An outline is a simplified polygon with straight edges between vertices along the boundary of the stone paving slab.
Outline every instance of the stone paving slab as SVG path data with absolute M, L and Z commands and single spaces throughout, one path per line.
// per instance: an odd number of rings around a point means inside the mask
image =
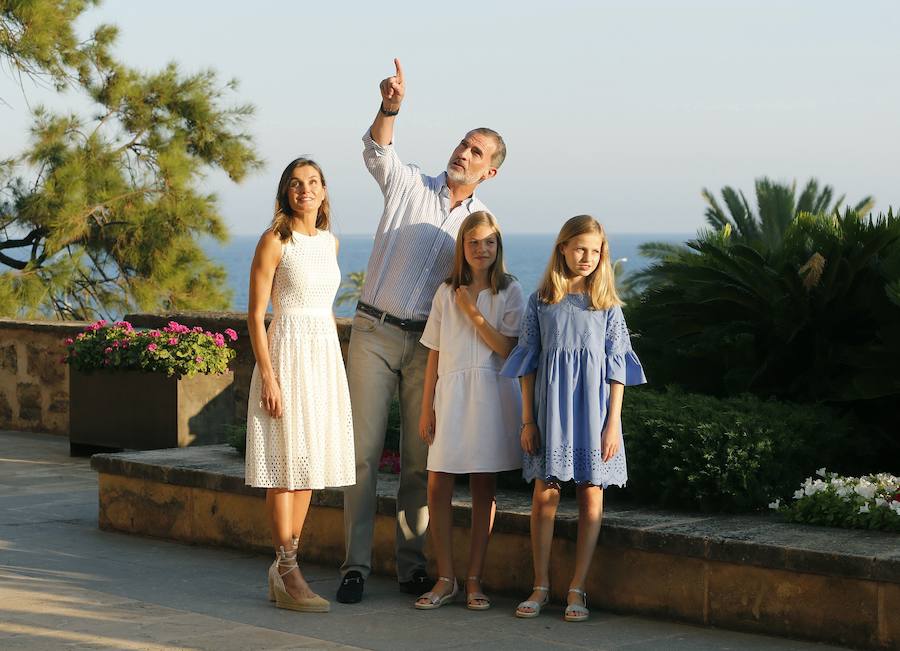
M 530 649 L 653 649 L 823 651 L 837 647 L 595 611 L 587 624 L 569 624 L 562 621 L 562 605 L 554 604 L 537 620 L 518 620 L 512 615 L 516 600 L 498 597 L 492 610 L 475 614 L 457 603 L 428 613 L 412 609 L 412 597 L 399 593 L 393 580 L 373 575 L 367 583 L 365 600 L 356 606 L 333 603 L 332 613 L 317 616 L 278 610 L 265 599 L 266 556 L 217 548 L 208 548 L 102 531 L 97 528 L 97 480 L 86 459 L 69 459 L 67 440 L 50 436 L 0 432 L 0 476 L 9 490 L 0 490 L 0 649 L 216 649 L 452 649 L 457 648 L 526 651 Z M 338 582 L 337 568 L 307 566 L 303 568 L 314 589 L 331 598 Z
M 772 515 L 720 515 L 679 513 L 649 509 L 617 508 L 612 494 L 606 506 L 600 544 L 611 545 L 724 562 L 861 579 L 900 583 L 900 536 L 890 533 L 817 527 L 787 523 Z M 229 445 L 219 445 L 97 455 L 92 458 L 92 467 L 99 472 L 159 482 L 247 495 L 264 495 L 264 491 L 244 485 L 244 461 Z M 498 509 L 495 531 L 527 534 L 529 529 L 530 494 L 500 489 L 497 496 Z M 378 513 L 393 516 L 396 508 L 397 477 L 383 473 L 378 484 Z M 556 536 L 574 540 L 577 534 L 577 506 L 573 500 L 563 500 L 559 508 Z M 469 522 L 471 502 L 465 488 L 458 485 L 454 499 L 454 523 L 465 526 Z M 314 492 L 313 505 L 342 507 L 342 492 L 336 488 Z

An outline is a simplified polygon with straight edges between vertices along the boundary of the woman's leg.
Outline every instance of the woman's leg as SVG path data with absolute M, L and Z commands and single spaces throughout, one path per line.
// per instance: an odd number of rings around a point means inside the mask
M 470 550 L 467 577 L 482 577 L 486 552 L 495 517 L 496 509 L 495 495 L 496 491 L 496 473 L 472 473 L 470 477 L 470 490 L 472 497 L 472 513 L 470 537 Z M 481 592 L 480 580 L 472 581 L 466 578 L 466 593 Z M 482 603 L 476 600 L 477 605 Z
M 272 533 L 273 545 L 277 554 L 282 546 L 288 553 L 292 548 L 292 537 L 295 527 L 295 506 L 301 513 L 299 525 L 300 530 L 310 503 L 311 494 L 310 490 L 293 491 L 282 488 L 269 488 L 266 494 L 266 501 Z M 310 589 L 299 569 L 295 568 L 281 576 L 286 590 L 292 597 L 300 599 L 312 597 L 316 594 Z M 279 575 L 284 570 L 279 567 Z
M 559 486 L 535 479 L 530 523 L 531 529 L 531 537 L 534 571 L 534 585 L 549 587 L 550 583 L 549 566 L 556 513 L 560 498 Z M 548 595 L 543 591 L 534 591 L 528 599 L 539 603 L 545 600 Z M 531 612 L 531 608 L 523 608 L 522 612 Z
M 586 485 L 580 485 L 576 488 L 579 510 L 579 515 L 574 574 L 569 587 L 575 589 L 583 590 L 584 586 L 597 543 L 601 526 L 603 502 L 603 490 L 600 486 Z M 582 604 L 582 599 L 579 594 L 569 592 L 567 603 Z
M 428 471 L 428 489 L 429 529 L 437 563 L 438 575 L 443 577 L 454 578 L 452 551 L 452 499 L 455 475 L 448 473 Z M 450 593 L 453 588 L 453 583 L 438 580 L 430 590 L 438 595 L 444 595 Z

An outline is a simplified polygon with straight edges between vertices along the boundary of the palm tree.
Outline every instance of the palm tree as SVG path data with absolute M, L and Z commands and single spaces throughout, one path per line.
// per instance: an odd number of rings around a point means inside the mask
M 842 209 L 845 195 L 841 195 L 836 201 L 832 201 L 834 194 L 833 188 L 827 184 L 820 189 L 818 181 L 814 178 L 809 179 L 798 199 L 796 195 L 796 180 L 789 185 L 773 181 L 764 176 L 755 180 L 755 190 L 758 214 L 754 214 L 743 192 L 726 185 L 721 192 L 728 213 L 724 211 L 710 191 L 704 187 L 701 193 L 708 206 L 705 212 L 706 220 L 715 230 L 720 231 L 730 228 L 734 241 L 740 241 L 761 250 L 773 251 L 780 247 L 786 230 L 801 213 L 822 214 L 834 214 Z M 871 211 L 874 202 L 871 196 L 866 196 L 852 207 L 852 212 L 864 215 Z
M 347 303 L 356 303 L 360 298 L 365 281 L 366 274 L 365 271 L 348 272 L 346 279 L 340 285 L 340 292 L 336 298 L 335 304 L 340 305 Z

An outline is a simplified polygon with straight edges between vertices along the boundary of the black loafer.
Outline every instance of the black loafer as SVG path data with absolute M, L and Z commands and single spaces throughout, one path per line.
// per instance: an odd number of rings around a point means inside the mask
M 401 591 L 409 594 L 420 595 L 431 588 L 434 582 L 428 576 L 424 569 L 418 569 L 414 571 L 411 579 L 403 582 L 399 582 L 399 586 Z
M 361 602 L 365 580 L 359 571 L 351 570 L 343 578 L 337 592 L 336 599 L 338 602 L 348 604 Z

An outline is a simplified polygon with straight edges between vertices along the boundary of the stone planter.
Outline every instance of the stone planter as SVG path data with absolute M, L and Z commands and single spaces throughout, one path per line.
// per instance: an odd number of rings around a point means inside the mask
M 104 449 L 129 449 L 142 450 L 222 443 L 226 437 L 225 427 L 234 421 L 233 372 L 220 375 L 200 375 L 179 379 L 154 373 L 126 372 L 98 372 L 85 375 L 71 368 L 69 381 L 70 395 L 70 450 L 72 454 L 82 454 Z

